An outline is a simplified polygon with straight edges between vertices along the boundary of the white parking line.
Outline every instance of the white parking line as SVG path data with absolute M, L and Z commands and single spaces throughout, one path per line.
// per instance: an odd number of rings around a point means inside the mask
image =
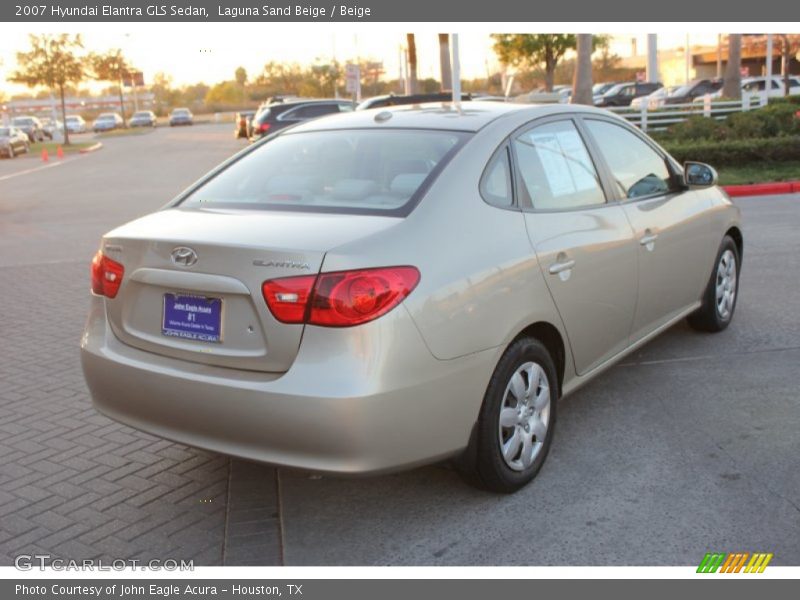
M 0 181 L 10 179 L 19 176 L 39 171 L 45 169 L 50 168 L 61 165 L 65 161 L 60 161 L 58 162 L 54 162 L 33 168 L 14 173 L 8 174 L 9 175 L 0 176 Z

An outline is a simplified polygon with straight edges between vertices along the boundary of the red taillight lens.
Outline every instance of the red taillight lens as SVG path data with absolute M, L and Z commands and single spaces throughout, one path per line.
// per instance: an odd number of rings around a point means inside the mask
M 269 130 L 271 126 L 270 123 L 268 123 L 264 122 L 266 123 L 261 123 L 259 126 L 259 131 L 261 132 L 265 132 Z
M 118 292 L 124 275 L 124 267 L 119 263 L 105 256 L 102 251 L 98 251 L 92 260 L 91 269 L 91 275 L 92 291 L 96 294 L 105 296 L 114 299 Z
M 323 273 L 318 276 L 301 276 L 268 281 L 263 284 L 262 292 L 273 315 L 280 321 L 287 323 L 306 323 L 331 327 L 347 327 L 369 322 L 389 312 L 411 293 L 420 280 L 419 271 L 414 267 L 403 266 L 328 273 Z
M 316 276 L 311 275 L 307 276 L 291 277 L 263 282 L 262 293 L 270 310 L 277 320 L 286 323 L 305 323 L 306 311 Z

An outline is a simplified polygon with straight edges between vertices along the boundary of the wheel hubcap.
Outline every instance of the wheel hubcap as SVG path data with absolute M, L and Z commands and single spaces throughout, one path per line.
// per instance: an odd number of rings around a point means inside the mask
M 505 462 L 512 470 L 522 471 L 530 467 L 540 452 L 546 437 L 550 413 L 550 390 L 548 378 L 543 368 L 538 363 L 526 362 L 515 371 L 506 387 L 501 405 L 498 428 L 498 440 L 501 453 Z
M 729 249 L 721 255 L 718 265 L 716 276 L 716 306 L 719 317 L 725 320 L 729 319 L 733 310 L 736 292 L 736 282 L 737 278 L 736 261 L 734 253 Z

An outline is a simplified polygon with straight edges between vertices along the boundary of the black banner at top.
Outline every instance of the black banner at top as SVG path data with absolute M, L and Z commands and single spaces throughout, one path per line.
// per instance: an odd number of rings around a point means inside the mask
M 734 22 L 745 23 L 774 21 L 785 22 L 795 20 L 800 13 L 796 5 L 785 0 L 759 0 L 758 5 L 740 0 L 717 1 L 713 0 L 569 0 L 565 2 L 553 2 L 549 0 L 492 0 L 488 2 L 467 2 L 460 0 L 186 0 L 162 3 L 152 0 L 130 0 L 97 2 L 93 0 L 4 0 L 0 5 L 0 21 L 51 22 L 121 21 L 130 22 L 226 22 L 240 21 L 261 22 L 577 22 Z

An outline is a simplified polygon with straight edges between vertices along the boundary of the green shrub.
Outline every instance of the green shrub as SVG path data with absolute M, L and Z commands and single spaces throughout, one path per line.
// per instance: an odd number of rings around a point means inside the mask
M 788 104 L 796 106 L 800 106 L 800 95 L 797 94 L 789 96 L 774 98 L 769 98 L 769 106 L 783 104 Z
M 701 115 L 693 115 L 684 121 L 673 125 L 669 127 L 663 139 L 687 140 L 714 140 L 725 139 L 726 135 L 726 127 L 723 123 L 714 119 L 705 117 Z
M 800 160 L 800 136 L 785 136 L 774 138 L 760 138 L 735 140 L 663 141 L 662 145 L 675 159 L 682 163 L 689 160 L 704 162 L 716 167 L 729 166 L 736 166 L 756 162 L 780 162 Z

